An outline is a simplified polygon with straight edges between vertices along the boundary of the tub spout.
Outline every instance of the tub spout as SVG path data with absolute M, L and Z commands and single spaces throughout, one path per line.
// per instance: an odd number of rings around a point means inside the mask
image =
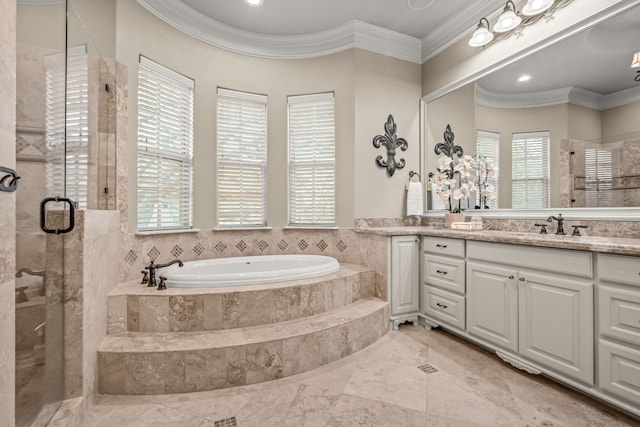
M 172 261 L 164 264 L 155 264 L 153 259 L 148 267 L 144 269 L 149 271 L 148 278 L 148 287 L 152 287 L 158 285 L 156 278 L 156 269 L 161 268 L 167 267 L 172 265 L 178 263 L 179 267 L 183 267 L 184 265 L 182 261 L 178 259 Z M 143 283 L 145 283 L 144 280 L 143 278 Z

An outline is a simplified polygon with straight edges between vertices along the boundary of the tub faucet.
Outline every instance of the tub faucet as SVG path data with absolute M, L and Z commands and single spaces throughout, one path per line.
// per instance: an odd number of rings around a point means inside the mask
M 566 233 L 564 232 L 563 225 L 564 219 L 562 216 L 562 214 L 558 214 L 558 216 L 550 216 L 547 218 L 547 222 L 551 222 L 555 219 L 558 223 L 557 230 L 555 234 L 558 235 L 565 235 Z
M 150 266 L 145 267 L 145 270 L 148 270 L 148 279 L 146 279 L 146 274 L 143 278 L 143 283 L 147 283 L 145 280 L 149 281 L 147 286 L 150 287 L 157 286 L 156 273 L 156 269 L 170 266 L 178 262 L 179 267 L 183 267 L 184 265 L 182 261 L 178 259 L 172 261 L 164 264 L 155 264 L 153 259 L 149 265 Z M 144 270 L 143 273 L 147 273 Z

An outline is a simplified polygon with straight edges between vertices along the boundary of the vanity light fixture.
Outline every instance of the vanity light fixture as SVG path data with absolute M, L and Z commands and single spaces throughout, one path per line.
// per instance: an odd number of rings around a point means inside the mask
M 489 29 L 489 23 L 487 19 L 483 17 L 479 22 L 477 29 L 474 32 L 471 39 L 469 41 L 469 46 L 476 47 L 484 46 L 485 45 L 492 41 L 494 37 L 493 33 Z
M 640 67 L 640 51 L 634 54 L 632 62 L 631 67 L 634 68 Z
M 502 33 L 510 31 L 517 27 L 522 22 L 522 18 L 516 14 L 516 9 L 514 3 L 510 0 L 508 0 L 504 8 L 503 12 L 494 26 L 494 31 L 498 33 Z
M 259 7 L 263 5 L 264 0 L 244 0 L 244 2 L 248 5 L 252 7 Z
M 528 0 L 526 4 L 522 7 L 522 14 L 525 16 L 534 16 L 542 13 L 549 9 L 553 4 L 555 0 Z

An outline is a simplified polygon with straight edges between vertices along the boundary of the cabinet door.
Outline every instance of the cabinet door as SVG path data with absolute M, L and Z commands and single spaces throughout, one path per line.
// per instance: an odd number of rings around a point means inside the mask
M 562 278 L 553 275 L 520 271 L 519 292 L 519 351 L 521 355 L 553 369 L 558 372 L 592 385 L 594 380 L 593 348 L 593 284 L 589 282 Z
M 415 236 L 392 236 L 391 253 L 391 314 L 394 315 L 417 312 L 419 308 L 419 258 L 420 254 L 419 239 Z
M 518 348 L 518 301 L 517 286 L 515 282 L 516 271 L 511 269 L 493 266 L 488 264 L 467 262 L 467 329 L 470 334 L 501 347 L 517 352 Z

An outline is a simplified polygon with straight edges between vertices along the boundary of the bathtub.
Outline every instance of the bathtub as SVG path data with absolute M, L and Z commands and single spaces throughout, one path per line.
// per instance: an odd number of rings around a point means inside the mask
M 337 272 L 340 268 L 340 264 L 335 258 L 317 255 L 273 255 L 269 256 L 256 256 L 223 258 L 184 262 L 184 267 L 180 267 L 176 264 L 157 270 L 156 277 L 163 276 L 167 278 L 166 283 L 167 287 L 190 288 L 198 288 L 264 284 L 317 277 Z

